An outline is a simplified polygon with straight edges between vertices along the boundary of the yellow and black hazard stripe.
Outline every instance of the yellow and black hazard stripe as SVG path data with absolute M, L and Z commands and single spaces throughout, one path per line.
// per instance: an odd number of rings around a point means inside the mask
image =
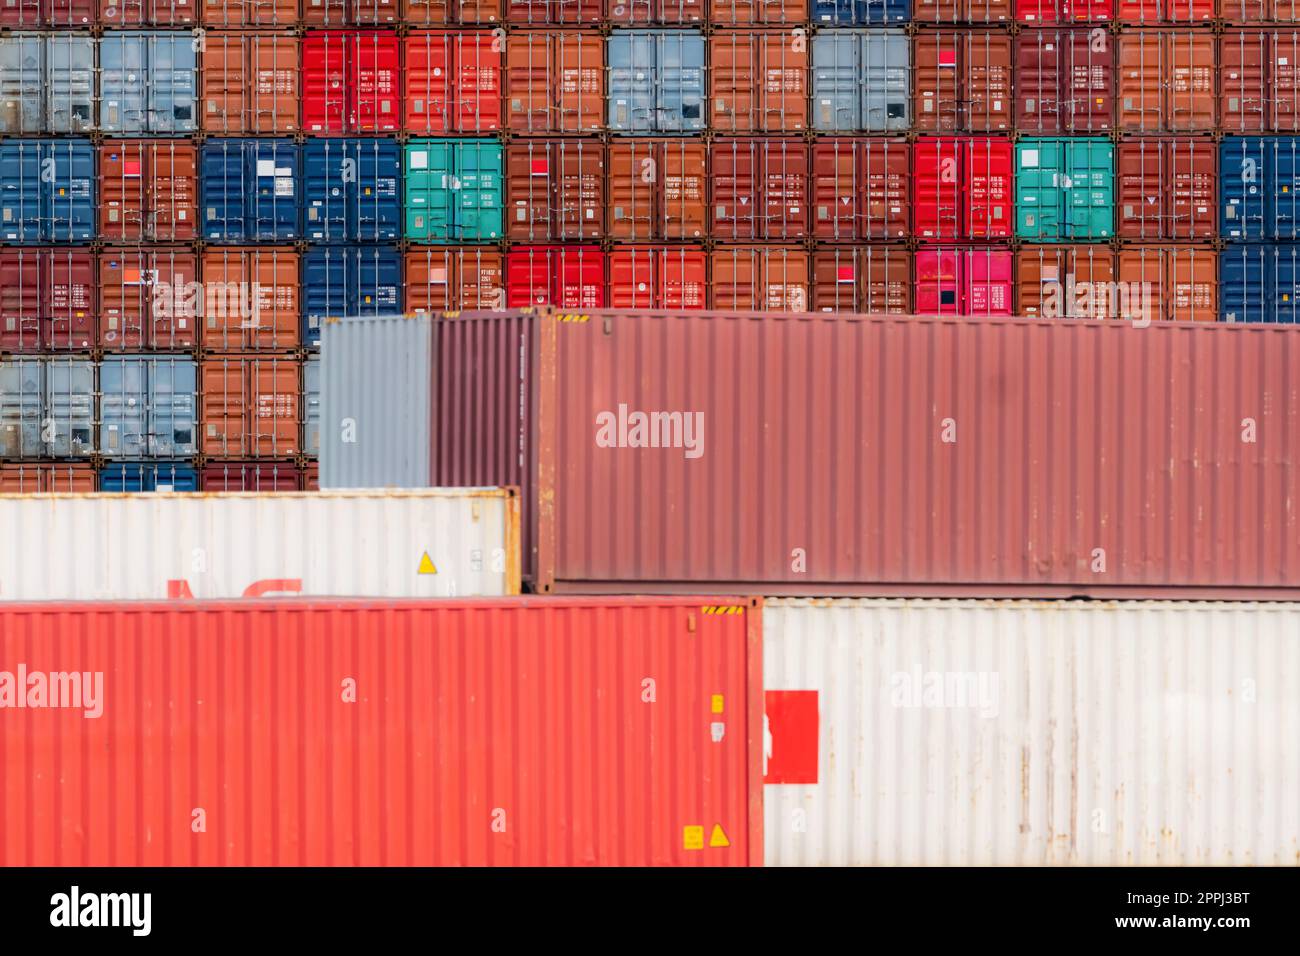
M 590 314 L 568 313 L 559 313 L 554 316 L 557 321 L 562 322 L 590 322 Z
M 702 606 L 702 612 L 707 615 L 739 614 L 744 612 L 744 605 L 725 605 L 723 606 Z

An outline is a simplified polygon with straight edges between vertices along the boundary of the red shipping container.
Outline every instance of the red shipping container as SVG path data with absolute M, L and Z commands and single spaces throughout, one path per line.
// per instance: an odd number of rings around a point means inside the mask
M 605 18 L 612 25 L 627 26 L 679 25 L 700 24 L 704 18 L 705 0 L 607 0 Z
M 1218 321 L 1217 288 L 1217 255 L 1212 246 L 1167 245 L 1163 246 L 1132 246 L 1121 249 L 1117 257 L 1117 302 L 1111 304 L 1111 313 L 1140 325 L 1155 321 L 1198 322 L 1213 323 Z
M 197 149 L 192 143 L 172 140 L 111 140 L 99 147 L 99 236 L 110 241 L 179 241 L 195 239 L 196 234 L 196 206 L 198 187 Z
M 1300 54 L 1300 34 L 1293 30 L 1229 30 L 1220 37 L 1219 110 L 1223 130 L 1236 133 L 1287 132 L 1300 131 L 1300 72 L 1297 68 L 1297 58 Z
M 299 254 L 292 248 L 268 246 L 233 248 L 210 246 L 203 252 L 201 261 L 203 296 L 200 340 L 204 350 L 229 351 L 266 349 L 279 351 L 296 347 L 300 341 L 301 308 L 299 294 Z
M 203 288 L 198 282 L 198 263 L 196 254 L 187 247 L 150 246 L 106 249 L 97 255 L 100 304 L 99 345 L 109 351 L 148 349 L 171 350 L 193 348 L 204 305 Z
M 711 308 L 718 310 L 806 312 L 810 309 L 811 273 L 809 254 L 801 249 L 773 246 L 751 246 L 718 246 L 710 254 L 710 272 Z
M 291 458 L 299 452 L 300 364 L 292 354 L 257 356 L 233 354 L 209 355 L 200 363 L 200 451 L 210 457 L 239 459 L 254 458 Z
M 914 235 L 925 238 L 954 239 L 979 239 L 1011 237 L 1013 225 L 1013 148 L 1009 139 L 990 137 L 920 139 L 913 145 Z
M 501 104 L 504 39 L 485 32 L 415 32 L 404 39 L 404 130 L 420 134 L 460 132 L 473 133 L 495 131 L 501 129 Z
M 1094 133 L 1108 131 L 1114 126 L 1115 76 L 1115 38 L 1103 28 L 1024 30 L 1015 38 L 1016 85 L 1017 93 L 1016 128 L 1022 132 L 1036 134 L 1067 133 Z
M 1114 19 L 1114 0 L 1015 0 L 1016 18 L 1023 23 L 1037 25 L 1065 24 L 1089 22 L 1105 22 Z
M 404 256 L 405 298 L 407 312 L 417 314 L 449 310 L 503 310 L 506 306 L 504 253 L 493 247 L 421 247 L 408 250 Z
M 820 248 L 813 253 L 813 311 L 873 314 L 911 314 L 912 272 L 913 253 L 902 246 L 868 245 L 858 247 Z
M 297 26 L 299 0 L 203 0 L 202 23 L 208 28 L 268 27 L 291 28 Z
M 602 21 L 604 0 L 503 0 L 506 19 L 508 23 L 534 26 L 594 24 Z
M 1012 123 L 1012 40 L 1009 33 L 999 30 L 935 30 L 923 28 L 913 43 L 913 112 L 915 129 L 925 132 L 991 132 L 1011 129 Z
M 1216 37 L 1201 31 L 1129 29 L 1117 35 L 1118 90 L 1118 123 L 1121 130 L 1144 132 L 1174 132 L 1212 130 L 1216 125 L 1217 48 Z
M 0 724 L 3 779 L 14 782 L 0 806 L 0 865 L 11 866 L 734 866 L 762 864 L 762 759 L 761 614 L 755 602 L 719 597 L 556 600 L 531 597 L 484 601 L 283 600 L 30 604 L 0 605 L 0 658 L 31 673 L 86 673 L 101 693 L 69 706 L 13 709 Z M 207 832 L 193 832 L 195 807 L 206 813 Z
M 590 140 L 546 140 L 520 139 L 507 145 L 505 153 L 505 185 L 506 233 L 509 239 L 531 241 L 597 239 L 604 236 L 604 144 Z
M 987 246 L 971 248 L 942 248 L 926 247 L 916 251 L 916 312 L 921 315 L 940 316 L 1009 316 L 1014 314 L 1014 263 L 1010 248 Z
M 808 128 L 808 79 L 809 59 L 806 35 L 789 31 L 729 31 L 714 32 L 708 37 L 709 81 L 711 108 L 711 129 L 718 133 L 797 132 Z
M 628 308 L 694 310 L 707 308 L 707 255 L 702 248 L 683 245 L 663 246 L 637 246 L 617 245 L 609 254 L 609 297 L 611 308 Z
M 301 489 L 303 475 L 294 464 L 279 462 L 269 463 L 220 461 L 207 464 L 200 473 L 200 490 L 206 492 L 295 492 Z
M 550 304 L 563 309 L 581 310 L 604 307 L 606 288 L 604 273 L 604 255 L 597 246 L 566 246 L 522 246 L 512 248 L 507 255 L 507 308 L 518 308 Z
M 1100 319 L 1111 318 L 1109 293 L 1116 278 L 1114 253 L 1108 246 L 1097 244 L 1084 244 L 1075 246 L 1022 246 L 1016 252 L 1016 314 L 1032 318 L 1079 318 Z
M 818 137 L 811 146 L 811 201 L 814 237 L 826 240 L 898 239 L 909 236 L 911 200 L 911 148 L 906 141 L 882 138 L 836 138 Z
M 933 23 L 950 24 L 967 23 L 976 24 L 1009 22 L 1013 19 L 1011 10 L 1012 0 L 913 0 L 913 20 L 918 23 Z
M 712 191 L 711 226 L 712 238 L 719 240 L 751 239 L 800 240 L 809 234 L 808 204 L 809 192 L 809 154 L 807 141 L 791 138 L 716 138 L 709 148 L 709 177 Z
M 509 127 L 512 131 L 532 133 L 581 133 L 598 132 L 603 128 L 605 116 L 605 43 L 601 36 L 583 32 L 531 31 L 511 33 L 506 47 L 505 92 Z
M 93 466 L 84 464 L 52 464 L 14 463 L 0 466 L 0 494 L 73 493 L 94 493 L 97 489 L 97 475 Z
M 94 254 L 85 248 L 0 248 L 0 349 L 18 352 L 30 352 L 91 349 L 95 342 L 96 284 Z
M 200 52 L 200 126 L 209 133 L 270 135 L 297 132 L 300 96 L 299 73 L 299 39 L 295 36 L 243 31 L 208 31 Z
M 31 29 L 48 26 L 65 27 L 90 27 L 96 20 L 97 0 L 11 0 L 0 7 L 0 27 Z
M 303 128 L 307 133 L 330 134 L 395 131 L 401 126 L 400 53 L 399 39 L 395 34 L 376 31 L 310 31 L 302 42 Z
M 488 25 L 502 22 L 502 0 L 401 0 L 402 22 L 412 27 L 431 27 L 460 24 L 471 25 Z
M 609 237 L 619 240 L 699 239 L 704 237 L 708 231 L 707 183 L 707 148 L 699 139 L 650 140 L 627 137 L 612 140 L 608 148 L 608 171 L 606 205 L 606 222 Z
M 1216 0 L 1118 0 L 1117 18 L 1119 22 L 1145 25 L 1174 24 L 1208 24 L 1215 19 Z
M 1121 238 L 1157 240 L 1212 239 L 1217 235 L 1218 144 L 1209 139 L 1187 138 L 1147 138 L 1123 141 L 1117 147 L 1116 199 L 1118 207 L 1118 234 Z
M 197 0 L 98 0 L 99 24 L 104 27 L 123 27 L 127 28 L 143 26 L 162 27 L 187 25 L 196 23 L 199 18 L 199 8 Z M 55 6 L 63 10 L 69 6 L 90 10 L 95 6 L 94 0 L 53 0 Z M 83 12 L 83 18 L 76 24 L 62 20 L 62 14 L 59 20 L 59 25 L 89 25 L 93 15 L 87 18 Z
M 709 21 L 713 26 L 734 27 L 739 26 L 801 24 L 809 19 L 809 0 L 709 0 Z

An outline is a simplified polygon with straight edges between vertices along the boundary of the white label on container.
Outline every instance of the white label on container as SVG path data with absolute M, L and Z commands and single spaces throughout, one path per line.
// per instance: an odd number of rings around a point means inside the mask
M 1022 151 L 1021 156 L 1021 162 L 1022 168 L 1033 168 L 1038 166 L 1038 150 L 1034 149 L 1027 149 Z
M 282 177 L 276 179 L 274 192 L 276 197 L 292 197 L 294 194 L 294 183 L 292 178 L 286 178 Z
M 428 156 L 426 151 L 413 151 L 410 155 L 410 167 L 413 169 L 428 169 Z
M 1278 58 L 1278 65 L 1284 66 L 1288 64 L 1288 58 L 1284 56 Z
M 258 159 L 256 168 L 258 177 L 269 177 L 275 175 L 275 166 L 273 160 L 268 160 Z
M 283 166 L 281 167 L 276 167 L 275 174 L 280 177 L 293 177 L 293 171 L 291 167 Z

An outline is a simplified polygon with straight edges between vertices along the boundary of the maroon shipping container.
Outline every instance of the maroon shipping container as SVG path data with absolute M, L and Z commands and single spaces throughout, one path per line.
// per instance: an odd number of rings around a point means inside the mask
M 1014 267 L 1012 251 L 1008 247 L 992 246 L 973 247 L 923 247 L 916 252 L 915 310 L 919 315 L 938 316 L 1010 316 L 1014 314 Z
M 307 25 L 338 27 L 352 26 L 393 25 L 399 20 L 399 0 L 301 0 L 301 20 Z
M 709 147 L 709 176 L 711 187 L 711 234 L 717 240 L 759 239 L 772 240 L 799 240 L 808 236 L 809 148 L 804 139 L 764 137 L 760 138 L 718 138 Z
M 511 33 L 506 47 L 505 96 L 508 128 L 514 132 L 548 134 L 597 132 L 603 128 L 605 115 L 605 42 L 600 35 L 584 32 L 530 31 Z
M 1217 113 L 1217 38 L 1203 31 L 1129 29 L 1117 35 L 1118 99 L 1118 126 L 1124 131 L 1153 132 L 1209 131 L 1215 128 Z
M 1077 23 L 1103 23 L 1114 19 L 1114 0 L 1015 0 L 1016 19 L 1022 23 L 1032 25 L 1072 24 Z
M 604 236 L 604 213 L 605 147 L 600 141 L 564 139 L 521 139 L 507 145 L 505 152 L 505 188 L 506 234 L 511 240 L 528 241 L 599 239 Z
M 110 140 L 99 147 L 99 237 L 109 241 L 184 241 L 196 238 L 196 208 L 198 188 L 197 148 L 190 142 L 158 139 L 154 140 Z
M 1126 246 L 1117 253 L 1116 269 L 1117 285 L 1114 294 L 1119 298 L 1110 304 L 1110 314 L 1127 317 L 1138 323 L 1164 321 L 1213 323 L 1218 321 L 1217 278 L 1217 254 L 1211 245 Z
M 703 248 L 684 245 L 658 246 L 619 244 L 608 253 L 610 307 L 624 309 L 641 308 L 656 309 L 699 310 L 707 307 L 707 255 Z
M 95 343 L 96 284 L 94 254 L 88 249 L 71 247 L 53 248 L 0 248 L 0 350 L 30 352 L 91 349 Z
M 908 314 L 912 312 L 912 252 L 901 246 L 867 245 L 854 247 L 820 247 L 813 253 L 812 266 L 813 270 L 812 311 L 887 314 Z
M 200 54 L 200 126 L 209 133 L 270 135 L 297 132 L 300 96 L 299 41 L 296 36 L 264 33 L 253 30 L 217 31 L 206 32 Z
M 502 22 L 502 0 L 401 0 L 402 22 L 412 27 L 433 27 L 462 24 L 467 25 L 489 25 Z
M 104 27 L 121 27 L 128 28 L 145 26 L 158 27 L 181 26 L 197 23 L 200 9 L 198 0 L 98 0 L 99 24 Z M 71 6 L 86 9 L 95 7 L 94 0 L 51 0 L 56 9 L 63 10 Z M 56 22 L 60 25 L 75 25 L 88 24 L 90 19 L 82 19 L 75 24 L 60 17 Z
M 613 25 L 625 26 L 642 25 L 685 25 L 701 23 L 704 19 L 705 0 L 605 0 L 605 19 Z
M 603 16 L 604 0 L 503 0 L 506 21 L 512 24 L 535 26 L 592 24 L 599 23 Z
M 1118 207 L 1118 234 L 1120 238 L 1147 240 L 1213 239 L 1217 234 L 1218 143 L 1204 138 L 1144 137 L 1121 142 L 1116 149 L 1116 200 Z
M 1220 38 L 1219 107 L 1221 127 L 1226 131 L 1237 133 L 1300 132 L 1300 68 L 1296 65 L 1300 52 L 1300 32 L 1293 28 L 1265 30 L 1228 30 Z
M 877 240 L 906 238 L 909 234 L 911 211 L 911 147 L 906 141 L 886 138 L 838 138 L 818 137 L 811 146 L 811 202 L 814 237 L 823 240 Z
M 1115 90 L 1115 37 L 1102 27 L 1072 29 L 1024 30 L 1015 38 L 1016 128 L 1021 132 L 1037 134 L 1062 133 L 1096 133 L 1110 130 L 1114 126 Z
M 964 24 L 977 24 L 1011 22 L 1012 18 L 1012 0 L 913 0 L 912 20 L 919 23 Z
M 27 29 L 34 29 L 48 26 L 61 27 L 86 27 L 94 24 L 98 0 L 7 0 L 0 8 L 0 27 Z
M 709 265 L 711 308 L 725 310 L 805 312 L 809 310 L 811 280 L 810 257 L 806 251 L 794 247 L 740 245 L 736 246 L 718 246 L 711 252 Z
M 98 254 L 99 310 L 99 345 L 109 351 L 150 349 L 165 350 L 193 348 L 204 305 L 203 287 L 198 284 L 198 256 L 189 248 L 150 245 L 108 249 Z
M 920 138 L 913 146 L 913 230 L 916 237 L 944 239 L 985 239 L 1010 237 L 1013 229 L 1013 149 L 1011 140 L 999 137 Z
M 506 303 L 505 254 L 495 247 L 423 247 L 409 248 L 404 257 L 405 304 L 407 312 L 417 314 L 460 309 L 489 310 L 504 310 Z
M 630 137 L 612 140 L 608 148 L 606 211 L 607 235 L 617 240 L 702 239 L 708 231 L 707 188 L 707 153 L 705 144 L 697 139 L 650 140 Z
M 1010 129 L 1012 124 L 1012 38 L 1006 30 L 946 29 L 922 28 L 915 38 L 913 46 L 913 113 L 915 129 L 922 132 L 996 132 Z
M 302 491 L 320 491 L 319 480 L 319 462 L 313 460 L 304 467 L 303 472 L 303 480 Z
M 507 308 L 548 305 L 569 309 L 588 309 L 604 307 L 607 290 L 604 273 L 604 254 L 597 246 L 515 246 L 507 254 Z
M 1109 293 L 1116 278 L 1114 252 L 1107 246 L 1096 243 L 1072 246 L 1052 245 L 1022 246 L 1016 251 L 1016 314 L 1032 318 L 1080 318 L 1101 319 L 1110 318 Z
M 294 492 L 302 489 L 302 473 L 294 464 L 281 462 L 243 462 L 215 461 L 207 464 L 200 472 L 200 490 L 206 492 Z
M 448 133 L 478 133 L 500 130 L 502 123 L 501 97 L 503 81 L 503 48 L 506 41 L 490 32 L 417 32 L 409 34 L 404 41 L 403 129 L 422 135 Z
M 302 126 L 307 133 L 323 135 L 396 131 L 401 127 L 400 40 L 394 33 L 382 31 L 309 31 L 302 40 Z
M 790 31 L 747 31 L 729 30 L 714 32 L 708 37 L 709 81 L 711 108 L 710 128 L 719 133 L 794 133 L 808 128 L 808 79 L 809 59 L 806 35 Z

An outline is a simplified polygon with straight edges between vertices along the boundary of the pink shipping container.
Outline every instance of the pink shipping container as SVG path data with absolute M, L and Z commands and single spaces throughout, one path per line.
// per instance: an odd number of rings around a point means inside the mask
M 594 600 L 514 598 L 495 601 L 276 600 L 0 605 L 0 661 L 27 674 L 74 673 L 78 684 L 59 695 L 60 706 L 6 710 L 0 732 L 0 866 L 372 866 L 761 865 L 763 859 L 761 617 L 756 603 L 729 598 L 617 598 Z M 645 680 L 654 680 L 655 703 L 645 703 Z
M 922 248 L 916 252 L 916 311 L 922 315 L 1009 316 L 1014 314 L 1014 257 L 1010 248 L 988 246 L 972 248 Z

